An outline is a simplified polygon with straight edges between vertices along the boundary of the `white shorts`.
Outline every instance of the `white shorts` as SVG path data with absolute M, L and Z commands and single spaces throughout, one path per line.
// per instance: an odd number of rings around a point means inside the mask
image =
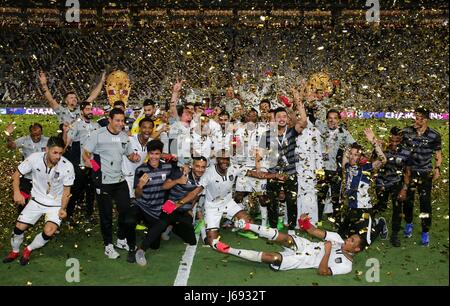
M 283 251 L 278 253 L 282 254 L 282 260 L 280 265 L 272 264 L 270 265 L 272 269 L 279 270 L 285 270 L 302 269 L 313 268 L 314 266 L 309 263 L 312 254 L 308 254 L 304 252 L 306 245 L 311 243 L 310 241 L 301 237 L 294 235 L 290 235 L 293 239 L 295 243 L 296 247 L 295 249 L 287 248 L 285 247 Z
M 236 180 L 236 188 L 235 190 L 239 192 L 265 192 L 266 190 L 267 184 L 267 180 L 265 179 L 259 179 L 251 177 L 245 176 L 238 176 Z
M 45 215 L 45 222 L 52 222 L 60 227 L 61 221 L 58 214 L 61 207 L 52 207 L 46 206 L 39 204 L 33 200 L 30 201 L 25 207 L 22 211 L 16 221 L 33 226 L 41 217 L 43 215 Z
M 125 176 L 124 177 L 127 183 L 129 190 L 130 199 L 131 198 L 135 198 L 135 191 L 133 187 L 134 183 L 134 176 L 127 176 L 129 175 Z
M 237 213 L 244 210 L 244 208 L 236 203 L 233 199 L 223 203 L 218 208 L 216 202 L 214 207 L 205 203 L 205 215 L 206 229 L 220 228 L 220 222 L 224 213 L 226 213 L 226 218 L 231 220 Z

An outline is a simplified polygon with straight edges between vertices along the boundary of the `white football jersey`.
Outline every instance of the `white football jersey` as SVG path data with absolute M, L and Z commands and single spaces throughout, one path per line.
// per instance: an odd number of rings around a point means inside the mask
M 232 165 L 227 169 L 227 174 L 224 176 L 218 173 L 217 164 L 208 168 L 205 173 L 201 178 L 199 183 L 205 190 L 205 205 L 213 205 L 217 203 L 216 205 L 221 205 L 224 201 L 228 201 L 232 199 L 232 189 L 235 182 L 237 176 L 241 175 L 245 175 L 247 168 L 242 166 Z
M 281 253 L 283 256 L 283 260 L 279 270 L 303 269 L 312 268 L 318 268 L 325 253 L 325 249 L 324 242 L 313 242 L 295 235 L 291 235 L 295 242 L 296 246 L 295 250 L 287 248 Z M 332 246 L 328 264 L 328 266 L 333 275 L 344 274 L 350 273 L 352 269 L 352 261 L 343 254 L 342 247 L 344 242 L 338 234 L 333 232 L 326 232 L 325 240 L 332 242 Z
M 33 153 L 18 166 L 18 171 L 23 175 L 31 172 L 33 186 L 31 191 L 31 195 L 37 203 L 46 206 L 60 207 L 64 186 L 72 186 L 75 178 L 74 169 L 72 163 L 64 157 L 61 157 L 60 161 L 52 168 L 48 168 L 46 161 L 46 152 L 40 152 L 38 153 Z
M 123 175 L 128 176 L 134 176 L 136 168 L 143 163 L 147 156 L 147 149 L 146 144 L 143 145 L 139 142 L 138 135 L 134 135 L 136 136 L 129 136 L 130 143 L 131 149 L 134 153 L 138 153 L 140 157 L 140 161 L 138 162 L 131 162 L 128 158 L 124 157 L 122 161 L 122 169 Z M 150 137 L 149 142 L 151 139 Z
M 212 150 L 212 140 L 210 136 L 202 136 L 196 133 L 192 133 L 192 154 L 194 157 L 198 157 L 202 156 L 206 158 L 209 162 L 211 156 Z

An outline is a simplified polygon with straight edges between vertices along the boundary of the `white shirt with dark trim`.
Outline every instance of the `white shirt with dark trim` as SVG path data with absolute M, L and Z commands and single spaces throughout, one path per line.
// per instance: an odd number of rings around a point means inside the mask
M 74 169 L 72 163 L 64 157 L 61 157 L 60 161 L 52 168 L 48 168 L 46 161 L 46 152 L 40 152 L 38 153 L 33 153 L 18 166 L 18 171 L 23 175 L 31 172 L 33 186 L 31 192 L 31 196 L 40 204 L 47 206 L 60 207 L 63 193 L 64 186 L 72 186 L 75 178 Z
M 142 164 L 143 164 L 147 156 L 147 144 L 142 145 L 139 140 L 139 134 L 138 134 L 134 136 L 129 136 L 130 146 L 133 153 L 137 153 L 140 157 L 140 161 L 138 162 L 133 162 L 131 161 L 127 158 L 123 158 L 122 165 L 122 171 L 125 176 L 132 176 L 134 177 L 136 169 Z
M 209 167 L 201 178 L 199 184 L 201 186 L 205 189 L 205 205 L 213 207 L 221 206 L 223 202 L 228 201 L 232 199 L 232 189 L 235 182 L 237 176 L 245 175 L 248 169 L 247 167 L 234 165 L 230 165 L 225 176 L 223 176 L 218 173 L 217 166 L 213 165 Z
M 178 166 L 181 166 L 185 164 L 190 162 L 191 158 L 191 126 L 186 126 L 180 121 L 176 121 L 170 126 L 170 130 L 168 135 L 169 137 L 170 144 L 169 148 L 170 154 L 175 154 L 178 158 Z
M 344 245 L 344 241 L 338 233 L 326 231 L 326 234 L 324 240 L 332 242 L 332 246 L 328 263 L 328 266 L 331 271 L 333 275 L 346 274 L 352 272 L 352 260 L 351 260 L 345 256 L 342 250 L 342 246 Z
M 313 242 L 303 238 L 294 236 L 294 240 L 297 248 L 295 251 L 298 260 L 297 269 L 319 268 L 321 262 L 325 254 L 325 242 Z M 340 235 L 334 232 L 327 232 L 323 240 L 332 242 L 332 245 L 328 262 L 328 266 L 333 275 L 344 274 L 350 273 L 352 269 L 352 261 L 343 254 L 342 247 L 344 242 Z M 292 254 L 292 249 L 285 248 L 288 255 Z
M 259 145 L 261 138 L 266 134 L 267 128 L 265 124 L 260 123 L 256 123 L 253 129 L 247 129 L 248 125 L 244 125 L 237 130 L 235 134 L 239 142 L 236 154 L 236 160 L 241 164 L 245 165 L 249 167 L 255 168 L 256 164 L 256 149 L 259 149 Z M 267 169 L 268 166 L 265 158 L 260 163 L 262 169 Z M 266 153 L 262 156 L 266 157 Z

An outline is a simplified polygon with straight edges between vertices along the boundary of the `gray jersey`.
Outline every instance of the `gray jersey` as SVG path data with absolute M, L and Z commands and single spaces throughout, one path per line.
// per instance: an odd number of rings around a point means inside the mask
M 24 159 L 28 158 L 32 153 L 40 152 L 44 152 L 49 138 L 45 136 L 41 136 L 41 137 L 40 141 L 35 143 L 32 139 L 30 135 L 29 135 L 18 138 L 15 142 L 16 146 L 22 153 Z
M 101 129 L 100 125 L 96 122 L 91 120 L 90 122 L 87 122 L 80 118 L 78 118 L 71 126 L 68 132 L 68 135 L 72 141 L 73 142 L 79 142 L 80 144 L 80 154 L 82 154 L 82 151 L 85 144 L 88 138 L 94 130 Z M 84 167 L 84 162 L 81 157 L 80 161 L 80 165 Z
M 55 110 L 54 110 L 57 117 L 59 121 L 59 123 L 71 123 L 81 116 L 79 108 L 77 108 L 73 111 L 71 111 L 66 107 L 61 105 Z
M 35 143 L 32 139 L 30 135 L 29 135 L 18 138 L 15 142 L 16 146 L 22 154 L 24 160 L 30 156 L 32 154 L 38 152 L 45 152 L 47 143 L 49 138 L 45 136 L 41 136 L 41 137 L 40 141 Z M 30 179 L 31 179 L 31 173 L 30 175 L 29 173 L 24 175 L 25 178 Z
M 122 160 L 132 153 L 133 153 L 130 143 L 128 135 L 123 131 L 117 134 L 114 134 L 109 131 L 107 127 L 103 127 L 92 132 L 84 145 L 85 150 L 94 154 L 94 158 L 100 166 L 101 178 L 101 184 L 112 184 L 124 181 L 124 177 L 122 171 Z

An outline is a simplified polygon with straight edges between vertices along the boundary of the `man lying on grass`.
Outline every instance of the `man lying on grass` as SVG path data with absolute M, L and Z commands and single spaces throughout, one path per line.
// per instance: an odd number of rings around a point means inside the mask
M 281 252 L 260 252 L 251 250 L 239 249 L 235 249 L 216 239 L 213 243 L 213 247 L 220 252 L 237 256 L 251 261 L 269 263 L 271 267 L 276 270 L 285 270 L 298 269 L 317 268 L 320 275 L 334 275 L 351 273 L 352 267 L 352 262 L 354 255 L 364 249 L 367 244 L 367 239 L 364 235 L 356 234 L 352 235 L 344 241 L 337 233 L 324 231 L 314 227 L 310 222 L 307 214 L 301 214 L 299 221 L 300 228 L 304 230 L 312 236 L 325 240 L 324 242 L 312 242 L 296 235 L 290 235 L 278 232 L 276 229 L 263 227 L 259 225 L 247 223 L 242 219 L 235 222 L 235 226 L 243 230 L 250 230 L 269 240 L 274 241 L 282 245 L 285 249 Z M 372 241 L 380 231 L 380 227 L 386 225 L 382 222 L 378 222 L 371 231 Z

